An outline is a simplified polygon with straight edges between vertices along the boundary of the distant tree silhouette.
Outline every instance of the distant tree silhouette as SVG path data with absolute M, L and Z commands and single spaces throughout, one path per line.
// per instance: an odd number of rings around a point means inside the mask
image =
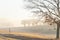
M 22 23 L 25 27 L 26 25 L 31 26 L 32 25 L 33 26 L 37 26 L 37 25 L 39 22 L 39 20 L 35 19 L 32 19 L 28 20 L 22 20 L 21 25 Z

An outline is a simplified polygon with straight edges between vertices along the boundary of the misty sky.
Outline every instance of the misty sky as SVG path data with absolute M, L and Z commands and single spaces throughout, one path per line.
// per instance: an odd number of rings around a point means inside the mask
M 9 22 L 15 24 L 17 26 L 17 25 L 20 25 L 20 21 L 21 19 L 27 19 L 30 18 L 30 16 L 32 16 L 32 14 L 30 14 L 30 12 L 28 12 L 26 9 L 24 9 L 24 3 L 23 0 L 0 0 L 0 26 L 1 26 L 1 24 L 4 24 L 4 25 L 2 25 L 3 27 L 5 24 L 8 24 Z M 6 23 L 4 24 L 4 23 Z
M 12 18 L 17 19 L 15 18 L 20 19 L 27 18 L 27 17 L 32 15 L 28 13 L 30 12 L 26 12 L 28 11 L 24 9 L 24 5 L 23 0 L 0 0 L 0 18 Z

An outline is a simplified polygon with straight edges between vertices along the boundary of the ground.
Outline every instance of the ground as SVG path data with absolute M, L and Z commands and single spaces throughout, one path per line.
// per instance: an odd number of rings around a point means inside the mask
M 35 33 L 31 33 L 19 32 L 10 32 L 2 30 L 0 30 L 0 40 L 52 40 L 56 38 L 52 35 L 47 36 L 49 35 L 40 35 Z

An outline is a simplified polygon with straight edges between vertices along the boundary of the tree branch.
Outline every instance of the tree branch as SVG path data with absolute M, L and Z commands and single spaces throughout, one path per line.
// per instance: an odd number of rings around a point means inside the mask
M 45 1 L 51 4 L 55 7 L 58 8 L 56 6 L 58 5 L 55 5 L 51 2 L 47 0 Z

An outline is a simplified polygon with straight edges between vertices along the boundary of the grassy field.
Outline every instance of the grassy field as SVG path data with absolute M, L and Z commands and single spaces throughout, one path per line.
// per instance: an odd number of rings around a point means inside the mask
M 11 32 L 3 30 L 0 30 L 0 34 L 12 34 L 18 36 L 23 36 L 31 38 L 37 38 L 48 39 L 54 39 L 56 37 L 53 35 L 41 35 L 43 34 L 40 35 L 36 33 L 31 33 L 19 32 Z M 13 38 L 3 37 L 5 36 L 0 36 L 0 40 L 20 40 L 18 39 Z
M 1 36 L 0 35 L 0 40 L 16 40 L 18 39 L 9 38 Z
M 18 40 L 13 38 L 8 38 L 0 35 L 0 40 Z M 9 32 L 8 31 L 0 30 L 0 34 L 9 34 Z

